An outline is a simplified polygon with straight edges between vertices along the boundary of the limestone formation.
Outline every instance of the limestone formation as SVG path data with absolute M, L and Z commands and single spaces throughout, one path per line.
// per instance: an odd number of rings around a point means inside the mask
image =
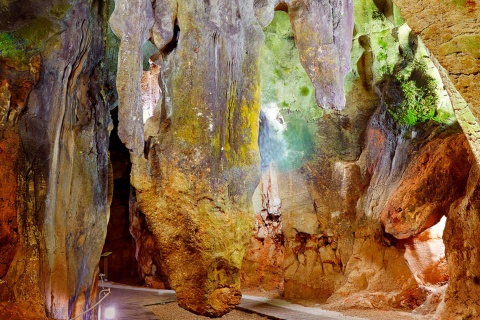
M 480 10 L 476 1 L 423 1 L 393 0 L 399 8 L 403 17 L 415 33 L 419 35 L 427 47 L 436 58 L 442 67 L 446 69 L 451 80 L 464 99 L 467 101 L 475 116 L 478 120 L 478 102 L 480 95 L 479 87 L 480 75 L 480 64 L 478 60 L 480 56 L 480 39 L 478 35 Z
M 120 116 L 119 135 L 131 151 L 132 165 L 132 183 L 135 188 L 140 210 L 145 214 L 149 228 L 154 234 L 165 262 L 170 285 L 176 290 L 179 304 L 196 313 L 213 316 L 221 315 L 240 302 L 240 267 L 254 221 L 251 209 L 251 197 L 259 178 L 258 117 L 260 108 L 258 60 L 260 47 L 264 37 L 255 13 L 261 10 L 274 10 L 274 4 L 264 7 L 255 7 L 253 0 L 243 4 L 220 2 L 211 4 L 198 1 L 160 3 L 153 9 L 149 1 L 140 1 L 136 7 L 124 1 L 117 1 L 115 11 L 110 20 L 113 30 L 121 39 L 117 80 Z M 351 28 L 351 10 L 349 1 L 323 7 L 309 1 L 292 6 L 292 20 L 303 14 L 308 7 L 314 9 L 309 21 L 297 20 L 299 30 L 327 31 L 327 38 L 300 46 L 305 55 L 304 64 L 313 66 L 320 55 L 327 65 L 310 73 L 318 91 L 317 100 L 322 99 L 326 107 L 343 108 L 343 79 L 349 68 L 348 60 Z M 159 130 L 145 131 L 141 125 L 140 95 L 141 62 L 140 53 L 153 23 L 153 42 L 159 50 L 158 58 L 151 57 L 161 66 L 162 101 L 148 125 Z M 124 16 L 137 17 L 141 24 L 132 26 Z M 320 70 L 332 71 L 332 77 L 325 77 Z M 312 56 L 310 48 L 319 51 Z
M 446 92 L 437 84 L 433 90 L 440 102 L 427 123 L 421 121 L 406 125 L 397 120 L 395 112 L 407 98 L 403 89 L 406 82 L 434 78 L 439 82 L 443 71 L 437 72 L 433 62 L 426 59 L 428 53 L 400 16 L 397 7 L 372 1 L 355 1 L 355 32 L 352 51 L 352 71 L 346 79 L 347 105 L 340 113 L 312 113 L 305 107 L 310 101 L 295 93 L 295 85 L 288 86 L 283 83 L 302 83 L 303 93 L 310 89 L 295 74 L 295 61 L 279 48 L 290 48 L 281 24 L 276 19 L 264 31 L 267 36 L 265 46 L 270 55 L 262 64 L 262 108 L 259 144 L 264 166 L 273 161 L 278 165 L 275 175 L 281 206 L 281 216 L 284 247 L 276 248 L 266 241 L 260 246 L 254 241 L 269 230 L 259 213 L 259 225 L 246 256 L 244 276 L 247 285 L 262 274 L 265 264 L 256 264 L 257 270 L 252 270 L 252 260 L 265 261 L 273 249 L 284 258 L 284 296 L 290 299 L 326 301 L 334 307 L 389 308 L 393 306 L 413 309 L 423 304 L 429 294 L 437 295 L 432 286 L 443 285 L 448 277 L 441 242 L 437 253 L 423 257 L 422 266 L 411 257 L 425 246 L 419 239 L 430 245 L 438 243 L 421 232 L 432 226 L 448 213 L 450 204 L 464 198 L 469 170 L 474 161 L 465 137 L 457 124 Z M 299 134 L 293 125 L 303 117 L 309 119 Z M 292 158 L 277 156 L 289 151 L 302 152 L 302 156 Z M 290 94 L 301 101 L 299 106 L 289 100 Z M 269 27 L 277 33 L 269 41 Z M 273 59 L 274 67 L 267 66 Z
M 444 139 L 440 142 L 436 141 L 431 142 L 420 150 L 404 173 L 401 182 L 393 192 L 382 213 L 381 219 L 386 231 L 399 239 L 404 239 L 418 234 L 436 224 L 442 216 L 446 214 L 451 204 L 465 194 L 465 187 L 469 172 L 473 162 L 470 150 L 463 135 Z M 448 188 L 442 188 L 438 186 L 448 186 Z
M 471 170 L 466 188 L 466 194 L 464 198 L 454 203 L 449 213 L 444 235 L 446 250 L 446 254 L 449 270 L 449 282 L 445 296 L 445 311 L 441 315 L 441 319 L 460 319 L 479 318 L 478 307 L 479 277 L 478 273 L 479 267 L 478 248 L 479 236 L 477 227 L 479 223 L 478 213 L 479 185 L 479 171 L 478 164 L 475 164 Z
M 148 228 L 144 214 L 139 209 L 136 200 L 135 190 L 132 190 L 130 197 L 129 230 L 135 242 L 135 258 L 137 262 L 137 268 L 140 276 L 144 281 L 144 286 L 160 289 L 169 289 L 170 287 L 167 276 L 165 273 L 165 262 L 161 255 L 155 240 L 155 238 Z
M 255 227 L 242 264 L 241 274 L 242 280 L 242 290 L 264 290 L 268 292 L 274 292 L 281 293 L 283 289 L 284 275 L 283 269 L 284 263 L 283 259 L 284 255 L 284 238 L 282 232 L 282 204 L 280 198 L 276 164 L 271 163 L 266 170 L 262 172 L 260 182 L 252 198 L 254 210 L 257 216 Z
M 1 237 L 7 237 L 6 255 L 1 259 L 9 259 L 2 266 L 0 293 L 3 303 L 1 310 L 7 312 L 0 317 L 15 316 L 15 310 L 27 308 L 31 319 L 48 317 L 59 319 L 79 315 L 96 301 L 96 287 L 97 267 L 105 237 L 108 218 L 108 135 L 109 115 L 105 100 L 108 94 L 106 78 L 99 63 L 104 54 L 102 14 L 108 15 L 108 9 L 97 2 L 79 1 L 74 4 L 49 1 L 39 1 L 29 15 L 22 15 L 26 8 L 16 12 L 19 3 L 10 2 L 9 19 L 2 36 L 0 61 L 2 84 L 2 102 L 2 151 L 2 169 L 2 178 L 9 178 L 8 187 L 2 181 L 2 217 L 6 214 Z

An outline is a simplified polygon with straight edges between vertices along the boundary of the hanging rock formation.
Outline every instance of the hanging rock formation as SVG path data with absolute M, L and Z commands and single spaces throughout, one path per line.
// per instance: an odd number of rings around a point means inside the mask
M 466 183 L 473 160 L 469 158 L 471 153 L 464 136 L 455 136 L 450 138 L 446 138 L 440 143 L 436 141 L 429 143 L 418 152 L 416 157 L 407 168 L 398 187 L 394 190 L 382 213 L 381 220 L 386 232 L 393 235 L 398 239 L 403 239 L 414 236 L 436 224 L 444 214 L 448 211 L 451 204 L 465 194 Z M 443 189 L 439 186 L 449 186 Z
M 240 267 L 253 225 L 251 199 L 255 186 L 259 182 L 258 117 L 260 108 L 258 58 L 263 36 L 260 26 L 268 23 L 265 12 L 273 13 L 274 3 L 264 4 L 251 1 L 244 3 L 189 1 L 190 2 L 157 1 L 152 8 L 150 1 L 138 1 L 134 7 L 127 1 L 116 1 L 116 8 L 110 20 L 111 27 L 121 40 L 117 84 L 119 95 L 119 135 L 131 151 L 132 167 L 132 180 L 140 210 L 145 214 L 149 229 L 153 232 L 164 260 L 170 284 L 177 292 L 179 305 L 200 315 L 219 316 L 232 309 L 240 300 Z M 327 107 L 343 108 L 343 79 L 348 69 L 351 22 L 351 1 L 321 7 L 315 2 L 306 1 L 295 4 L 291 19 L 296 19 L 299 30 L 327 31 L 327 37 L 316 42 L 302 44 L 305 65 L 310 65 L 311 76 L 319 92 L 316 97 Z M 147 122 L 152 130 L 143 130 L 140 90 L 142 64 L 141 57 L 142 47 L 149 37 L 150 28 L 153 34 L 151 40 L 160 51 L 159 57 L 152 57 L 161 67 L 162 103 Z M 314 71 L 313 67 L 321 52 L 331 59 L 324 60 L 328 65 Z M 312 9 L 309 20 L 302 20 L 308 7 Z M 325 77 L 320 70 L 332 71 L 332 77 Z M 128 22 L 132 16 L 138 23 L 134 25 Z

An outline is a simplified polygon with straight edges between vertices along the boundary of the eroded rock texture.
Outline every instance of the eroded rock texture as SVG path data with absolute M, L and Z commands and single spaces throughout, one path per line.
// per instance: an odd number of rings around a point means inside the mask
M 353 28 L 353 1 L 335 1 L 331 2 L 311 1 L 292 1 L 289 5 L 289 12 L 293 28 L 295 32 L 295 40 L 300 52 L 300 58 L 307 73 L 311 78 L 316 90 L 315 94 L 318 105 L 327 108 L 341 109 L 345 106 L 344 85 L 344 78 L 350 70 L 349 55 L 345 53 L 350 51 L 351 45 L 350 41 Z M 314 37 L 308 36 L 313 34 L 318 35 Z
M 116 8 L 110 20 L 111 27 L 121 40 L 117 83 L 119 94 L 119 136 L 131 151 L 132 167 L 132 180 L 140 210 L 145 214 L 148 226 L 159 245 L 171 286 L 176 290 L 179 304 L 196 313 L 218 317 L 240 302 L 240 267 L 254 221 L 251 209 L 251 196 L 259 180 L 258 119 L 260 108 L 259 83 L 259 50 L 264 37 L 260 26 L 268 24 L 269 12 L 273 13 L 275 2 L 242 2 L 158 1 L 153 4 L 142 0 L 133 5 L 126 1 L 116 1 Z M 302 45 L 305 65 L 310 66 L 312 79 L 318 91 L 317 97 L 327 107 L 343 108 L 342 80 L 349 68 L 348 63 L 351 28 L 351 1 L 322 6 L 314 2 L 306 1 L 292 4 L 292 19 L 296 19 L 300 31 L 325 31 L 325 38 L 319 38 L 317 42 Z M 148 130 L 143 126 L 140 99 L 142 62 L 141 58 L 142 47 L 149 37 L 150 28 L 154 36 L 149 39 L 161 52 L 151 58 L 161 67 L 162 102 L 147 121 Z M 321 69 L 312 68 L 317 58 L 326 53 L 325 66 Z M 320 75 L 319 69 L 331 71 L 335 78 Z M 301 19 L 309 7 L 313 9 L 308 20 Z M 132 16 L 137 23 L 133 25 L 129 22 Z
M 242 290 L 249 289 L 281 293 L 283 289 L 284 276 L 283 267 L 284 263 L 283 259 L 284 255 L 284 239 L 282 231 L 282 205 L 279 192 L 279 188 L 276 165 L 272 162 L 266 170 L 262 172 L 260 182 L 252 198 L 254 210 L 257 216 L 255 227 L 242 264 Z
M 470 157 L 470 149 L 464 136 L 460 135 L 445 139 L 441 142 L 436 141 L 429 143 L 421 149 L 406 170 L 400 183 L 391 196 L 382 213 L 381 220 L 386 232 L 390 233 L 398 239 L 404 239 L 418 234 L 424 230 L 436 224 L 448 210 L 452 202 L 464 195 L 467 178 L 473 161 Z M 448 186 L 448 188 L 439 188 L 439 186 Z
M 165 273 L 165 261 L 162 257 L 154 236 L 148 228 L 144 214 L 139 210 L 135 190 L 132 190 L 130 196 L 130 206 L 129 219 L 130 225 L 129 230 L 135 241 L 135 257 L 137 261 L 139 275 L 143 280 L 145 286 L 160 289 L 169 289 L 168 277 Z
M 30 14 L 24 15 L 26 9 L 16 10 L 22 6 L 16 1 L 10 1 L 7 6 L 2 5 L 2 12 L 6 10 L 8 19 L 2 21 L 6 31 L 1 33 L 2 38 L 13 41 L 3 41 L 0 53 L 2 90 L 1 108 L 2 154 L 1 170 L 3 178 L 9 178 L 8 187 L 2 181 L 2 219 L 1 238 L 7 237 L 6 255 L 7 263 L 2 263 L 0 294 L 2 302 L 0 317 L 39 319 L 48 318 L 63 319 L 79 315 L 96 301 L 96 286 L 97 266 L 105 237 L 108 218 L 108 130 L 109 118 L 106 102 L 108 95 L 106 76 L 99 65 L 104 53 L 102 14 L 108 13 L 108 7 L 97 1 L 78 1 L 74 4 L 58 1 L 41 1 L 29 6 Z M 83 318 L 92 317 L 91 312 Z
M 436 225 L 421 233 L 415 237 L 410 238 L 410 242 L 406 244 L 405 258 L 417 282 L 418 283 L 425 286 L 440 286 L 448 283 L 448 268 L 445 253 L 445 246 L 442 238 L 447 216 L 444 216 Z
M 136 258 L 148 286 L 160 287 L 169 284 L 177 291 L 179 304 L 187 309 L 207 316 L 221 316 L 240 302 L 240 278 L 246 287 L 267 290 L 283 290 L 286 298 L 328 302 L 332 307 L 407 308 L 428 314 L 445 294 L 444 319 L 478 317 L 478 170 L 467 142 L 480 160 L 476 112 L 478 69 L 478 11 L 475 1 L 397 1 L 413 32 L 390 1 L 234 1 L 118 0 L 109 23 L 121 42 L 116 83 L 119 93 L 119 136 L 128 149 L 132 164 L 131 193 L 127 182 L 114 207 L 124 217 L 129 197 L 130 232 L 136 241 Z M 112 77 L 116 69 L 112 38 L 105 38 L 109 5 L 100 1 L 63 2 L 46 0 L 41 3 L 10 1 L 1 4 L 0 81 L 0 316 L 7 318 L 65 318 L 80 315 L 96 298 L 96 269 L 105 237 L 109 213 L 108 144 L 109 106 L 113 108 Z M 399 123 L 398 110 L 409 98 L 404 85 L 417 88 L 430 77 L 444 80 L 453 109 L 440 85 L 432 87 L 442 104 L 420 119 L 412 115 L 418 104 L 405 111 L 415 122 Z M 444 216 L 448 217 L 445 234 L 446 261 L 439 235 L 430 228 Z M 419 33 L 435 56 L 432 63 L 415 32 Z M 352 40 L 352 5 L 355 9 L 355 28 Z M 282 10 L 283 20 L 277 20 L 274 8 Z M 436 245 L 435 254 L 426 254 L 429 245 Z M 125 221 L 110 221 L 126 230 Z M 452 115 L 454 110 L 465 136 Z M 451 281 L 447 290 L 441 289 L 447 280 Z
M 1 207 L 2 208 L 0 240 L 2 244 L 0 270 L 0 278 L 5 275 L 15 254 L 18 242 L 17 207 L 17 188 L 18 162 L 21 156 L 20 143 L 16 126 L 18 119 L 18 114 L 24 109 L 27 98 L 34 85 L 38 80 L 39 72 L 40 56 L 34 56 L 30 61 L 16 64 L 6 60 L 2 59 L 0 67 L 3 71 L 0 75 L 1 82 L 0 101 L 1 113 L 0 120 L 1 150 L 0 154 L 2 166 L 0 167 L 2 180 L 0 191 Z
M 477 163 L 472 169 L 468 180 L 465 197 L 455 203 L 449 213 L 444 236 L 446 248 L 446 254 L 449 270 L 449 284 L 445 296 L 445 311 L 441 315 L 441 319 L 458 319 L 479 318 L 478 302 L 479 290 L 479 277 L 478 273 L 479 267 L 479 236 L 477 227 L 480 222 L 478 214 L 479 206 L 479 168 Z

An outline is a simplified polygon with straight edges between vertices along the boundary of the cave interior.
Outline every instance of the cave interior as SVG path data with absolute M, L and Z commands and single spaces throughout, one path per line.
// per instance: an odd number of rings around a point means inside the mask
M 99 279 L 133 286 L 175 290 L 178 305 L 195 314 L 219 318 L 236 308 L 242 294 L 276 298 L 335 311 L 369 310 L 408 314 L 414 319 L 480 319 L 480 145 L 478 120 L 480 95 L 480 11 L 478 1 L 430 0 L 261 1 L 95 0 L 2 0 L 0 10 L 0 319 L 98 319 Z

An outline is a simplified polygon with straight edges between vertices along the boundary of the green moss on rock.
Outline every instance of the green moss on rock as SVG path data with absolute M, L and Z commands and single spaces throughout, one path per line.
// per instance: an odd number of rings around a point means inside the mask
M 10 33 L 5 32 L 0 34 L 0 58 L 17 61 L 24 64 L 28 63 L 27 45 L 27 41 L 21 38 L 16 37 Z
M 372 0 L 355 0 L 354 5 L 354 15 L 356 32 L 352 48 L 352 72 L 347 76 L 346 91 L 351 90 L 353 83 L 358 77 L 363 76 L 366 83 L 386 85 L 384 99 L 388 111 L 396 121 L 404 125 L 414 125 L 430 120 L 451 125 L 455 120 L 450 102 L 441 82 L 440 77 L 429 58 L 429 54 L 422 43 L 405 23 L 397 6 L 393 5 L 393 16 L 386 18 Z M 480 55 L 480 42 L 475 34 L 474 36 L 459 37 L 449 42 L 450 46 L 443 48 L 447 52 L 464 52 L 474 56 Z
M 60 32 L 61 28 L 60 23 L 55 22 L 51 19 L 44 17 L 40 17 L 25 25 L 19 29 L 15 32 L 15 36 L 18 38 L 24 39 L 27 45 L 27 48 L 31 50 L 40 50 L 44 48 L 48 39 Z
M 62 26 L 53 19 L 45 17 L 39 17 L 11 32 L 4 32 L 0 33 L 0 57 L 19 65 L 24 64 L 28 64 L 30 58 L 34 55 L 45 50 L 50 39 L 61 32 Z
M 388 111 L 396 121 L 402 124 L 411 126 L 431 120 L 442 123 L 446 119 L 444 112 L 437 114 L 437 107 L 439 103 L 439 97 L 437 89 L 438 85 L 437 80 L 427 73 L 427 67 L 425 63 L 415 59 L 414 61 L 399 71 L 388 71 L 385 76 L 389 79 L 389 83 L 390 92 L 397 90 L 401 95 L 390 95 L 401 99 L 390 99 L 387 103 Z

